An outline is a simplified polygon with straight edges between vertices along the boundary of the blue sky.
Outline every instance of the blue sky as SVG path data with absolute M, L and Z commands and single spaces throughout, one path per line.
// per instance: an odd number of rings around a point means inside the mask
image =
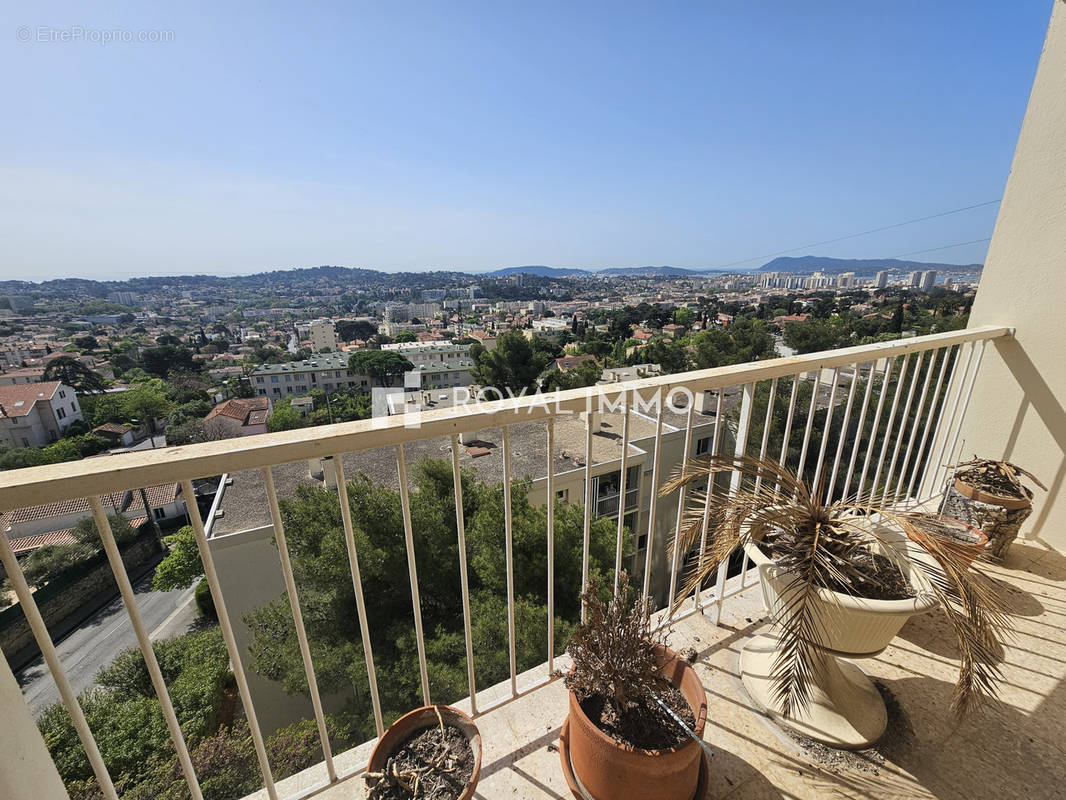
M 467 3 L 94 3 L 7 4 L 0 14 L 0 57 L 8 113 L 0 134 L 0 270 L 5 278 L 122 277 L 145 274 L 234 273 L 331 263 L 385 269 L 484 269 L 525 264 L 596 267 L 656 264 L 707 268 L 1000 197 L 1050 16 L 1051 1 L 939 2 Z M 990 236 L 995 205 L 814 250 L 837 257 L 886 257 Z M 171 42 L 87 42 L 93 31 L 170 31 Z M 985 244 L 915 255 L 920 259 L 963 263 L 983 260 Z M 46 41 L 69 32 L 80 41 Z

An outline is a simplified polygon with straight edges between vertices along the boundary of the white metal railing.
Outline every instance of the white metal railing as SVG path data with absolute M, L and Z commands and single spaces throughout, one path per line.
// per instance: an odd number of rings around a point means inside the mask
M 656 410 L 650 505 L 642 591 L 648 595 L 656 542 L 673 532 L 667 596 L 673 598 L 685 554 L 677 552 L 676 534 L 681 525 L 684 491 L 679 501 L 674 532 L 656 530 L 657 493 L 666 470 L 676 465 L 662 463 L 663 405 L 681 392 L 691 397 L 703 391 L 718 389 L 711 453 L 717 455 L 726 441 L 722 422 L 724 388 L 741 387 L 733 451 L 748 454 L 756 397 L 761 387 L 768 387 L 762 434 L 751 451 L 765 457 L 770 446 L 777 397 L 782 379 L 791 383 L 779 458 L 786 461 L 799 429 L 793 424 L 797 409 L 804 420 L 798 464 L 816 483 L 828 474 L 829 494 L 844 471 L 841 494 L 850 493 L 863 441 L 868 443 L 855 486 L 901 503 L 922 502 L 934 495 L 956 447 L 987 341 L 1010 334 L 1012 329 L 995 326 L 535 396 L 0 473 L 0 512 L 87 496 L 193 798 L 201 798 L 191 759 L 133 596 L 100 496 L 115 491 L 180 481 L 269 798 L 278 796 L 239 650 L 192 487 L 200 477 L 261 469 L 284 582 L 299 644 L 329 784 L 351 776 L 339 774 L 331 750 L 271 467 L 309 458 L 331 456 L 375 723 L 379 737 L 384 726 L 342 454 L 379 448 L 394 447 L 403 516 L 403 528 L 424 703 L 431 703 L 404 443 L 447 436 L 450 439 L 470 706 L 475 717 L 554 679 L 554 452 L 557 419 L 586 411 L 582 572 L 583 585 L 589 574 L 593 453 L 593 414 L 587 413 L 605 405 L 623 415 L 619 497 L 627 497 L 631 411 Z M 491 705 L 477 703 L 458 440 L 459 433 L 502 427 L 509 693 Z M 547 671 L 534 684 L 519 688 L 515 645 L 511 424 L 541 421 L 546 426 Z M 0 531 L 0 557 L 103 792 L 110 799 L 118 796 L 5 532 Z M 754 582 L 744 558 L 740 578 L 726 591 L 728 564 L 719 567 L 714 593 L 696 593 L 678 614 L 667 614 L 662 624 L 706 610 L 709 596 L 718 619 L 724 602 Z M 695 402 L 687 401 L 683 461 L 692 455 Z M 615 571 L 621 569 L 625 513 L 618 513 Z M 812 432 L 819 417 L 823 426 L 813 464 L 808 465 Z M 812 388 L 808 408 L 798 409 L 800 387 L 805 375 Z M 838 401 L 841 377 L 850 374 L 845 400 Z M 709 505 L 705 510 L 700 553 L 708 535 Z M 839 407 L 843 405 L 835 443 L 829 441 Z M 875 387 L 879 387 L 868 434 L 865 430 Z M 826 370 L 832 370 L 827 396 L 821 385 Z M 853 440 L 845 469 L 841 470 L 848 440 Z M 858 403 L 860 381 L 867 383 Z

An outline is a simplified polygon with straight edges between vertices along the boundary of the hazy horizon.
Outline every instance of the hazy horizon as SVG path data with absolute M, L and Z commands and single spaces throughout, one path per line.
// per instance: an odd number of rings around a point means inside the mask
M 0 50 L 14 123 L 0 129 L 0 275 L 34 282 L 66 276 L 118 281 L 140 276 L 236 275 L 335 263 L 393 272 L 443 269 L 479 273 L 515 264 L 595 269 L 656 264 L 692 269 L 751 270 L 781 251 L 1000 198 L 1048 24 L 1046 0 L 860 6 L 840 0 L 810 7 L 656 7 L 547 3 L 522 8 L 482 4 L 361 4 L 137 7 L 106 1 L 91 8 L 68 0 L 0 11 L 7 46 Z M 834 244 L 834 258 L 911 257 L 958 264 L 982 263 L 997 209 L 995 204 Z M 100 41 L 100 31 L 131 35 L 132 41 Z

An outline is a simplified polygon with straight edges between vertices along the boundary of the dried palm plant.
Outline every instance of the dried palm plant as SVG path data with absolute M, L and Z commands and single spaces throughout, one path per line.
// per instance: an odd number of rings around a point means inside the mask
M 1027 477 L 1043 490 L 1047 492 L 1047 487 L 1034 475 L 1021 467 L 1010 462 L 975 457 L 969 461 L 962 462 L 954 466 L 953 471 L 954 477 L 978 488 L 1003 496 L 1031 499 L 1033 494 L 1022 482 L 1019 476 Z
M 827 622 L 812 602 L 818 588 L 863 597 L 877 597 L 887 589 L 886 576 L 901 579 L 911 571 L 925 577 L 922 588 L 933 594 L 953 627 L 960 654 L 960 669 L 951 708 L 962 714 L 996 693 L 999 677 L 999 640 L 1012 632 L 1010 616 L 994 581 L 969 564 L 973 554 L 961 552 L 957 543 L 941 534 L 934 515 L 898 513 L 864 496 L 826 503 L 821 485 L 813 490 L 785 466 L 769 459 L 740 456 L 713 456 L 693 460 L 676 470 L 660 491 L 664 496 L 691 484 L 711 486 L 689 490 L 677 544 L 679 554 L 689 553 L 700 541 L 707 518 L 708 529 L 703 551 L 696 554 L 674 608 L 705 582 L 738 547 L 757 542 L 789 579 L 778 620 L 782 646 L 773 667 L 774 694 L 786 713 L 807 707 L 817 648 Z M 741 475 L 729 490 L 714 489 L 713 476 L 721 472 Z M 901 533 L 906 535 L 931 557 L 927 558 L 899 546 Z

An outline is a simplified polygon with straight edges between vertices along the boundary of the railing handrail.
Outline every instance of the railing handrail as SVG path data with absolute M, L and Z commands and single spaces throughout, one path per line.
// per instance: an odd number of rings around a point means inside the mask
M 677 389 L 704 391 L 903 355 L 938 348 L 1013 335 L 1014 328 L 990 325 L 956 331 L 682 373 L 652 376 L 631 381 L 404 414 L 175 447 L 0 472 L 0 512 L 111 492 L 205 477 L 433 438 L 507 424 L 544 420 L 557 414 L 583 412 L 597 399 L 616 400 L 626 393 L 636 393 L 646 401 L 660 393 L 664 396 Z

